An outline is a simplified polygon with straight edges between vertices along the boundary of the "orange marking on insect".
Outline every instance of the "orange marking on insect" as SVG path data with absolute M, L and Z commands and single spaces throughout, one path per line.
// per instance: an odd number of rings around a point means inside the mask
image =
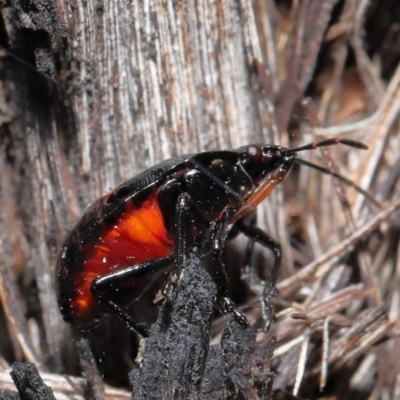
M 173 243 L 169 237 L 165 227 L 163 217 L 157 201 L 154 194 L 143 203 L 139 209 L 134 208 L 130 211 L 126 212 L 116 227 L 122 236 L 124 236 L 133 242 L 140 244 L 140 246 L 146 248 L 156 257 L 164 256 L 172 253 L 173 249 Z
M 110 250 L 107 246 L 103 245 L 97 245 L 96 248 L 99 253 L 102 252 L 109 253 L 110 251 Z
M 172 254 L 174 250 L 174 244 L 167 232 L 162 214 L 158 204 L 155 191 L 138 209 L 131 203 L 127 203 L 127 208 L 119 220 L 111 227 L 107 227 L 90 249 L 90 256 L 84 261 L 84 268 L 75 278 L 77 284 L 80 289 L 80 293 L 73 301 L 76 316 L 80 319 L 88 318 L 91 313 L 96 312 L 98 306 L 91 294 L 91 285 L 96 278 L 105 276 L 110 273 L 118 271 L 135 264 Z
M 88 299 L 84 297 L 80 297 L 76 302 L 78 309 L 81 309 L 79 310 L 83 311 L 89 308 L 90 305 Z
M 115 229 L 111 229 L 108 233 L 109 236 L 115 238 L 119 237 L 121 235 L 119 231 L 118 230 L 114 228 Z
M 269 196 L 274 189 L 283 179 L 285 175 L 281 175 L 283 176 L 272 177 L 264 182 L 254 193 L 250 195 L 246 202 L 238 209 L 236 213 L 233 217 L 232 222 L 236 221 L 248 213 L 256 209 L 256 208 L 263 200 Z

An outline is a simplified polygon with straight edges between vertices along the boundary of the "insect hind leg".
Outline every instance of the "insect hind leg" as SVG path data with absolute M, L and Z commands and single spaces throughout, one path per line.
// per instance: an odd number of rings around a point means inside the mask
M 148 335 L 142 324 L 137 321 L 133 318 L 120 306 L 107 297 L 107 290 L 113 289 L 114 291 L 120 287 L 134 281 L 136 279 L 152 275 L 167 268 L 173 261 L 173 255 L 164 257 L 141 263 L 133 265 L 113 273 L 96 278 L 91 285 L 91 293 L 93 297 L 105 312 L 112 314 L 125 323 L 130 329 L 135 331 L 143 337 L 147 337 Z

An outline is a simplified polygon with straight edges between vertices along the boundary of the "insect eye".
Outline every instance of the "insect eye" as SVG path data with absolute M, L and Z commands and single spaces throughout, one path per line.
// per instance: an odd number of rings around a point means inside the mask
M 254 162 L 259 162 L 263 156 L 261 147 L 252 145 L 247 148 L 247 152 L 246 153 L 249 160 L 249 161 Z

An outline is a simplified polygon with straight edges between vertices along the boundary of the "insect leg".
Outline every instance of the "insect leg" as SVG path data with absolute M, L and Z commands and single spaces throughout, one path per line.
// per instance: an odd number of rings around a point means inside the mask
M 267 233 L 255 226 L 246 224 L 239 220 L 236 224 L 237 228 L 245 235 L 249 238 L 249 242 L 246 254 L 246 263 L 249 263 L 251 258 L 251 252 L 253 248 L 254 242 L 256 242 L 272 251 L 275 259 L 271 271 L 264 284 L 262 298 L 261 300 L 265 322 L 265 331 L 269 330 L 271 325 L 273 316 L 272 303 L 272 298 L 277 295 L 276 283 L 278 274 L 282 259 L 282 253 L 280 244 L 271 238 Z
M 179 279 L 182 272 L 182 268 L 185 264 L 185 259 L 188 255 L 187 241 L 186 234 L 197 228 L 199 234 L 203 234 L 210 229 L 209 218 L 191 197 L 188 193 L 183 193 L 178 197 L 175 228 L 176 260 L 176 269 L 170 274 L 170 278 L 164 288 L 163 293 L 167 298 L 171 299 L 173 291 Z M 210 236 L 211 240 L 211 260 L 215 274 L 214 278 L 218 288 L 218 297 L 224 313 L 231 312 L 239 323 L 247 326 L 247 321 L 243 314 L 237 309 L 230 297 L 230 292 L 223 255 L 224 243 L 224 231 L 226 224 L 226 220 L 221 220 L 213 225 Z
M 257 295 L 262 296 L 264 292 L 265 282 L 264 280 L 260 279 L 257 269 L 255 265 L 252 261 L 254 246 L 256 242 L 252 237 L 247 237 L 247 242 L 241 277 L 250 287 Z M 242 225 L 251 226 L 256 226 L 257 220 L 257 214 L 253 213 L 250 217 L 247 215 L 235 223 L 233 225 L 228 233 L 227 240 L 232 240 L 240 233 L 242 233 L 238 226 Z
M 181 275 L 183 266 L 186 265 L 185 259 L 188 255 L 189 252 L 187 248 L 187 232 L 195 230 L 208 230 L 209 224 L 209 220 L 207 216 L 199 207 L 196 202 L 192 199 L 188 193 L 185 192 L 179 195 L 176 207 L 176 218 L 174 226 L 175 256 L 175 269 L 171 273 L 168 280 L 163 289 L 163 295 L 170 300 L 173 298 L 173 293 Z
M 91 294 L 103 309 L 104 311 L 112 314 L 127 324 L 130 329 L 135 331 L 145 338 L 147 333 L 141 324 L 136 321 L 118 305 L 107 297 L 106 290 L 117 288 L 128 284 L 136 279 L 148 276 L 160 271 L 172 264 L 174 257 L 173 255 L 156 259 L 131 266 L 110 274 L 96 278 L 92 283 L 91 288 Z
M 225 226 L 225 222 L 218 222 L 215 227 L 213 232 L 212 239 L 211 261 L 215 272 L 215 278 L 218 288 L 218 297 L 222 307 L 223 312 L 227 313 L 231 312 L 234 316 L 237 322 L 247 327 L 248 323 L 246 317 L 238 310 L 231 298 L 229 284 L 223 255 L 224 245 L 224 241 L 222 238 L 222 233 Z
M 257 292 L 260 296 L 263 292 L 264 286 L 264 282 L 259 278 L 258 273 L 252 262 L 252 258 L 255 240 L 249 237 L 248 236 L 247 246 L 246 246 L 243 271 L 241 275 L 242 279 L 246 281 L 249 284 L 253 291 Z M 233 240 L 241 231 L 238 226 L 241 224 L 256 226 L 257 222 L 257 213 L 253 213 L 251 216 L 247 215 L 243 218 L 246 218 L 246 222 L 242 219 L 235 223 L 233 225 L 228 233 L 227 240 Z

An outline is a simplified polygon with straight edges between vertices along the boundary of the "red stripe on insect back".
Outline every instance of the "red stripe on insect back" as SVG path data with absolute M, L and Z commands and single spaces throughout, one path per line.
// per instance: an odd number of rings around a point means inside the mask
M 170 238 L 165 227 L 163 217 L 156 198 L 157 192 L 155 191 L 138 207 L 134 207 L 133 202 L 128 201 L 127 208 L 113 226 L 104 228 L 104 232 L 99 237 L 97 241 L 84 251 L 87 257 L 83 264 L 83 269 L 74 277 L 74 281 L 77 286 L 76 297 L 72 300 L 75 320 L 85 319 L 98 310 L 98 305 L 91 295 L 90 288 L 93 280 L 101 276 L 124 269 L 129 266 L 172 254 L 174 250 L 173 242 Z

